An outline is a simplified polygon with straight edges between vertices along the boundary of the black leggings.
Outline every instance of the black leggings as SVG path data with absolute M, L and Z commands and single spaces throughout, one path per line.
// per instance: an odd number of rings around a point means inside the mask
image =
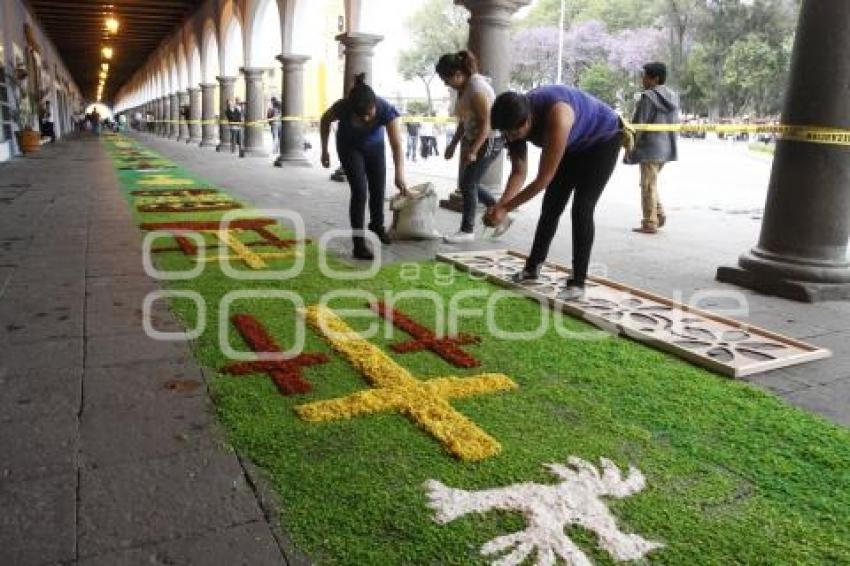
M 573 270 L 571 280 L 582 286 L 586 279 L 595 232 L 594 213 L 596 205 L 617 163 L 621 142 L 619 134 L 610 140 L 581 151 L 565 154 L 553 180 L 546 190 L 531 252 L 526 264 L 526 271 L 536 271 L 546 259 L 552 241 L 557 230 L 560 218 L 571 195 L 575 194 L 571 210 L 573 245 Z
M 362 148 L 355 148 L 343 147 L 338 148 L 338 155 L 351 189 L 351 196 L 349 213 L 351 226 L 357 236 L 357 231 L 363 231 L 365 223 L 365 208 L 368 196 L 370 216 L 369 228 L 375 231 L 382 231 L 384 227 L 384 201 L 386 178 L 386 169 L 385 148 L 383 144 Z

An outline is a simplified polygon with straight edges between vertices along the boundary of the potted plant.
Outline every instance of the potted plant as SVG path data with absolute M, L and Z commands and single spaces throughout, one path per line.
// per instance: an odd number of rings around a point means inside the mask
M 11 110 L 12 118 L 18 128 L 15 133 L 18 146 L 24 154 L 32 153 L 40 150 L 40 133 L 36 128 L 37 124 L 38 112 L 38 100 L 28 89 L 25 82 L 28 74 L 23 64 L 19 63 L 11 74 L 7 73 L 8 81 L 11 87 L 14 106 Z

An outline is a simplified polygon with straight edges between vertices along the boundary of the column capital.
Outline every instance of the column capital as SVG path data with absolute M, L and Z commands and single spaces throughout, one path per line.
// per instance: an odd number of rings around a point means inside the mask
M 310 58 L 311 56 L 288 53 L 283 53 L 274 57 L 281 63 L 284 68 L 295 68 L 303 66 Z
M 199 86 L 202 90 L 205 89 L 210 89 L 215 88 L 219 86 L 218 83 L 200 83 Z
M 498 27 L 510 27 L 511 23 L 511 17 L 521 8 L 529 4 L 531 0 L 455 0 L 455 4 L 466 8 L 471 14 L 470 20 L 474 19 L 479 23 L 487 24 Z
M 232 76 L 217 76 L 216 79 L 221 85 L 231 85 L 235 83 L 238 79 L 238 77 Z
M 270 68 L 264 67 L 241 67 L 240 72 L 245 76 L 246 80 L 251 79 L 257 79 L 261 78 L 263 74 L 271 70 Z
M 384 37 L 380 35 L 355 32 L 346 32 L 335 36 L 335 39 L 341 43 L 346 47 L 346 51 L 350 50 L 354 51 L 359 50 L 367 52 L 371 54 L 371 51 Z
M 188 87 L 187 91 L 190 95 L 194 93 L 198 93 L 202 90 L 201 89 L 200 87 Z

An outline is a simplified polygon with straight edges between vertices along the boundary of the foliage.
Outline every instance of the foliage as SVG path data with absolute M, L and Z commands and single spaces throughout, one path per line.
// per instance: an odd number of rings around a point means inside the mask
M 706 114 L 714 117 L 745 114 L 772 115 L 779 112 L 790 63 L 790 54 L 800 0 L 571 0 L 566 3 L 565 23 L 564 82 L 582 84 L 582 72 L 593 66 L 596 82 L 602 77 L 600 62 L 605 60 L 612 71 L 621 73 L 620 100 L 629 102 L 640 66 L 651 59 L 668 62 L 670 85 L 680 91 L 684 112 Z M 550 61 L 557 60 L 557 39 L 561 0 L 539 0 L 524 19 L 517 24 L 514 38 L 515 52 L 523 54 L 514 65 L 512 79 L 522 89 L 553 80 L 556 74 Z M 599 38 L 607 34 L 607 47 L 601 48 Z
M 623 467 L 632 463 L 646 475 L 648 487 L 637 496 L 609 504 L 624 529 L 666 544 L 649 559 L 664 565 L 722 564 L 846 564 L 850 559 L 850 432 L 787 404 L 745 383 L 729 380 L 623 338 L 580 339 L 590 328 L 582 321 L 566 317 L 560 330 L 549 324 L 535 340 L 505 340 L 489 334 L 487 316 L 461 316 L 459 330 L 482 337 L 480 345 L 468 346 L 483 366 L 470 370 L 456 368 L 427 351 L 402 355 L 390 351 L 389 345 L 409 338 L 398 330 L 387 334 L 380 320 L 339 312 L 358 331 L 379 323 L 373 342 L 421 380 L 499 371 L 519 384 L 517 391 L 453 400 L 452 405 L 504 445 L 501 455 L 476 463 L 459 462 L 400 414 L 378 414 L 332 423 L 308 423 L 296 417 L 295 406 L 347 395 L 369 388 L 360 375 L 313 332 L 305 333 L 306 351 L 326 353 L 332 361 L 306 369 L 304 375 L 315 387 L 308 395 L 284 397 L 263 373 L 235 377 L 218 372 L 229 363 L 221 349 L 218 324 L 209 324 L 192 349 L 209 377 L 217 411 L 237 452 L 261 467 L 280 497 L 281 521 L 296 546 L 318 564 L 483 564 L 479 546 L 490 538 L 523 529 L 522 519 L 513 513 L 468 516 L 443 526 L 433 522 L 422 485 L 428 478 L 468 489 L 482 489 L 522 482 L 554 483 L 540 466 L 573 455 L 594 461 L 607 456 Z M 482 311 L 497 287 L 434 263 L 394 263 L 355 287 L 382 296 L 385 291 L 434 291 L 446 301 L 464 291 L 481 292 L 461 305 L 470 312 Z M 210 262 L 197 278 L 168 282 L 169 289 L 192 290 L 202 294 L 211 320 L 218 320 L 221 297 L 234 290 L 280 290 L 281 281 L 239 281 L 226 276 L 218 263 Z M 289 348 L 298 336 L 295 305 L 276 299 L 243 298 L 233 308 L 257 317 L 282 348 Z M 493 321 L 506 331 L 535 331 L 544 316 L 536 302 L 514 295 L 497 302 Z M 311 306 L 328 290 L 341 288 L 318 269 L 316 245 L 305 248 L 305 271 L 284 283 Z M 410 297 L 395 306 L 432 329 L 438 316 L 431 301 Z M 614 564 L 591 533 L 577 527 L 568 534 L 598 564 Z M 187 270 L 195 262 L 180 253 L 163 253 L 153 257 L 160 271 Z M 192 301 L 176 300 L 171 307 L 193 328 L 198 310 Z M 143 175 L 121 170 L 117 174 L 129 202 Z M 333 308 L 363 309 L 363 297 L 333 300 Z M 174 220 L 174 214 L 135 213 L 136 222 Z M 194 186 L 212 186 L 177 167 L 171 175 L 194 180 Z M 182 219 L 218 219 L 222 213 L 180 214 Z M 240 352 L 246 345 L 233 329 L 226 338 Z
M 582 74 L 578 83 L 579 87 L 612 106 L 620 106 L 622 102 L 620 88 L 622 84 L 621 76 L 613 70 L 610 65 L 603 61 L 599 61 L 589 66 Z
M 31 92 L 24 67 L 21 65 L 11 71 L 7 70 L 4 66 L 4 72 L 6 76 L 6 81 L 10 88 L 13 103 L 10 108 L 12 119 L 15 123 L 19 131 L 32 129 L 37 127 L 39 96 Z
M 466 46 L 467 38 L 467 16 L 466 11 L 454 5 L 451 0 L 427 0 L 406 24 L 409 32 L 409 37 L 414 38 L 412 47 L 401 52 L 398 65 L 398 70 L 405 80 L 419 79 L 425 87 L 429 110 L 433 110 L 430 87 L 435 74 L 435 65 L 441 54 L 458 51 Z

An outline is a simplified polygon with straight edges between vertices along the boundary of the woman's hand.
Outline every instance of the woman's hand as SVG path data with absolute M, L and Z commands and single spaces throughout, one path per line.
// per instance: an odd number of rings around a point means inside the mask
M 321 158 L 321 163 L 324 168 L 329 168 L 330 166 L 330 157 L 328 152 L 326 151 L 322 151 Z
M 452 143 L 451 143 L 446 147 L 445 151 L 444 156 L 446 160 L 451 160 L 454 156 L 454 155 L 456 148 L 456 144 Z
M 507 209 L 501 204 L 496 204 L 488 209 L 484 217 L 484 224 L 491 227 L 499 226 L 505 220 L 507 213 Z
M 402 195 L 407 194 L 407 185 L 402 175 L 396 174 L 395 179 L 395 185 L 398 189 Z

